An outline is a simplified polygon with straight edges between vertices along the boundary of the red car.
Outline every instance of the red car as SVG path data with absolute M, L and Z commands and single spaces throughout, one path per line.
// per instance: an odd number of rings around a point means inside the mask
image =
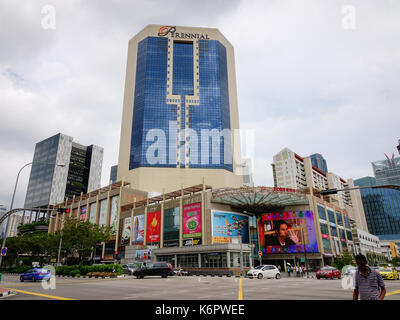
M 337 269 L 333 267 L 329 266 L 324 266 L 326 267 L 323 267 L 319 270 L 316 273 L 316 278 L 318 279 L 322 278 L 329 279 L 334 279 L 336 278 L 341 279 L 341 272 Z

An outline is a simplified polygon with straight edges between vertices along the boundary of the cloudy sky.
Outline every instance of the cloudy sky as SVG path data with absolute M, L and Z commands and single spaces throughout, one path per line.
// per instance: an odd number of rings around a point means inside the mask
M 269 0 L 256 1 L 208 0 L 197 1 L 113 0 L 70 0 L 66 1 L 40 0 L 0 0 L 0 203 L 9 206 L 18 170 L 26 163 L 32 161 L 35 143 L 60 132 L 74 137 L 77 142 L 85 145 L 96 144 L 105 148 L 102 177 L 102 185 L 108 184 L 110 169 L 118 160 L 119 142 L 128 40 L 149 24 L 208 27 L 218 28 L 234 46 L 235 52 L 240 124 L 241 128 L 255 130 L 255 158 L 254 179 L 256 185 L 273 186 L 271 164 L 273 155 L 286 146 L 302 156 L 320 152 L 327 161 L 329 170 L 346 179 L 373 175 L 370 162 L 383 159 L 385 154 L 398 154 L 395 147 L 400 136 L 400 2 L 396 0 L 331 1 Z M 29 166 L 21 174 L 14 207 L 23 206 L 30 170 Z M 44 29 L 42 23 L 46 15 L 41 11 L 47 4 L 55 8 L 55 29 Z

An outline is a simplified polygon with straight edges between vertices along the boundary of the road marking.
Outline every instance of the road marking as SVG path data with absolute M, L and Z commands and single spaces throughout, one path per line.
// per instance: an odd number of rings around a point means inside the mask
M 394 295 L 395 294 L 399 294 L 400 292 L 400 290 L 397 290 L 392 292 L 386 293 L 386 296 Z
M 73 299 L 61 297 L 56 296 L 48 295 L 32 292 L 21 290 L 15 289 L 11 289 L 11 290 L 22 293 L 27 294 L 34 295 L 38 296 L 45 297 L 53 299 L 64 300 L 75 300 L 77 299 Z
M 242 287 L 242 278 L 240 278 L 239 283 L 239 289 L 238 296 L 238 300 L 243 300 Z

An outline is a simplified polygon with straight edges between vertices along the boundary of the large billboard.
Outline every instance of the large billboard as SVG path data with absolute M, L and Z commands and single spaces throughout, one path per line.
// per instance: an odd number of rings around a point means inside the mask
M 99 224 L 100 226 L 105 225 L 106 221 L 107 202 L 107 201 L 108 200 L 102 200 L 100 203 L 100 213 Z
M 248 216 L 241 214 L 222 211 L 212 210 L 212 243 L 231 243 L 233 237 L 241 236 L 242 243 L 249 243 L 249 231 L 248 227 L 249 221 Z
M 145 217 L 143 213 L 142 215 L 134 216 L 133 225 L 133 233 L 132 244 L 137 245 L 143 245 L 144 243 L 144 229 Z
M 123 229 L 121 239 L 121 245 L 129 245 L 129 243 L 131 232 L 131 219 L 132 218 L 128 217 L 124 219 Z
M 202 228 L 201 213 L 201 204 L 200 202 L 192 204 L 183 206 L 183 238 L 190 238 L 201 237 Z
M 314 253 L 319 252 L 315 229 L 313 213 L 312 211 L 299 211 L 297 212 L 269 213 L 263 214 L 257 217 L 259 233 L 260 248 L 263 254 L 277 254 L 300 253 L 305 251 L 309 253 L 314 252 Z
M 154 242 L 158 242 L 160 241 L 161 221 L 161 211 L 157 211 L 153 212 L 147 213 L 147 218 L 146 237 L 146 241 L 147 245 L 149 245 Z
M 114 232 L 115 230 L 116 232 L 117 223 L 117 219 L 119 207 L 119 196 L 114 196 L 116 197 L 111 198 L 111 209 L 110 226 Z

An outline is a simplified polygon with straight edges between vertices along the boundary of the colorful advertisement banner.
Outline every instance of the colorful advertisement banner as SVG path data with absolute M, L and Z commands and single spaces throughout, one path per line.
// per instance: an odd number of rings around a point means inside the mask
M 259 233 L 259 238 L 261 250 L 263 254 L 277 254 L 300 253 L 305 251 L 309 253 L 315 253 L 319 252 L 315 229 L 313 213 L 312 211 L 299 211 L 297 212 L 269 213 L 263 214 L 257 217 Z
M 247 215 L 235 213 L 220 211 L 212 210 L 212 243 L 231 243 L 233 237 L 241 236 L 242 243 L 249 243 L 249 228 L 248 230 L 249 219 Z
M 111 198 L 111 213 L 110 222 L 110 226 L 114 232 L 116 231 L 117 223 L 117 219 L 119 207 L 119 196 L 114 196 L 116 197 Z
M 93 203 L 90 207 L 90 216 L 89 218 L 91 223 L 95 223 L 96 221 L 97 205 L 97 203 Z
M 123 230 L 121 238 L 121 245 L 129 245 L 129 243 L 131 232 L 131 219 L 132 218 L 128 217 L 124 219 L 124 221 Z
M 161 211 L 157 211 L 153 212 L 147 213 L 147 218 L 146 239 L 146 244 L 149 245 L 154 242 L 158 242 L 160 241 L 161 221 Z
M 80 215 L 79 217 L 80 221 L 84 221 L 86 220 L 86 216 L 87 210 L 86 206 L 82 206 L 84 207 L 81 207 L 80 211 Z
M 139 245 L 143 245 L 144 241 L 144 231 L 145 217 L 144 215 L 140 215 L 138 216 L 134 216 L 133 225 L 133 235 L 132 244 Z
M 151 249 L 145 249 L 141 250 L 136 250 L 136 255 L 135 259 L 140 261 L 143 260 L 151 260 Z
M 201 204 L 200 202 L 192 204 L 183 206 L 183 238 L 186 238 L 201 237 L 202 226 L 201 215 Z
M 107 204 L 107 200 L 102 200 L 100 203 L 100 215 L 99 224 L 100 226 L 105 225 L 106 221 L 106 216 Z

